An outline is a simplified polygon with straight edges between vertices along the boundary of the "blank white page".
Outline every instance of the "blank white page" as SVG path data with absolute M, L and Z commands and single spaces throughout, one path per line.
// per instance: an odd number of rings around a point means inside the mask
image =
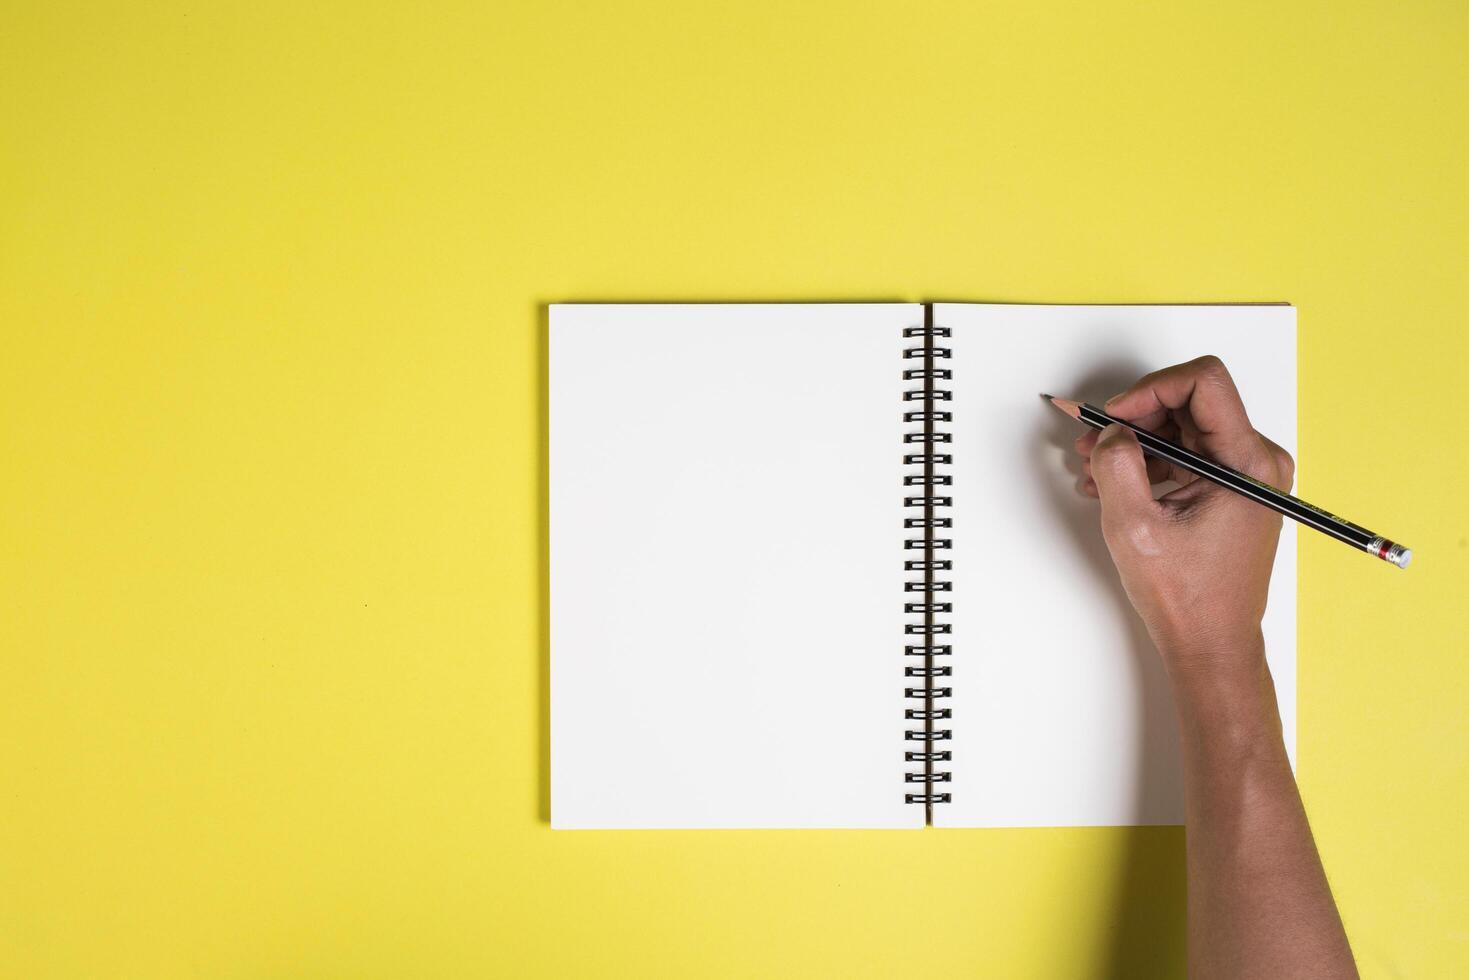
M 550 311 L 551 819 L 557 828 L 917 827 L 924 809 L 904 804 L 902 641 L 902 328 L 923 323 L 920 305 L 556 305 Z
M 1176 824 L 1184 822 L 1175 716 L 1162 667 L 1122 590 L 1100 535 L 1097 502 L 1075 492 L 1080 464 L 1070 445 L 1085 429 L 1038 398 L 1041 391 L 1100 403 L 1148 371 L 1210 353 L 1221 356 L 1233 374 L 1254 425 L 1294 454 L 1296 437 L 1295 310 L 1285 306 L 1043 306 L 938 304 L 934 323 L 951 329 L 953 438 L 953 689 L 951 804 L 935 806 L 935 824 L 955 827 Z M 1285 520 L 1263 628 L 1289 750 L 1294 758 L 1295 694 L 1295 524 Z

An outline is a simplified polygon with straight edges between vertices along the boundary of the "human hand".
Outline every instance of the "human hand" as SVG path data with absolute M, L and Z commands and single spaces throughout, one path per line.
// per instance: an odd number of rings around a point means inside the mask
M 1157 459 L 1144 457 L 1132 431 L 1115 424 L 1100 432 L 1090 431 L 1075 442 L 1084 460 L 1080 492 L 1100 498 L 1103 535 L 1129 597 L 1170 669 L 1235 665 L 1261 647 L 1260 627 L 1281 524 L 1280 515 L 1235 493 Z M 1272 486 L 1289 490 L 1295 468 L 1290 454 L 1252 428 L 1234 383 L 1220 358 L 1207 356 L 1147 375 L 1105 404 L 1107 413 L 1154 432 Z M 1151 485 L 1168 480 L 1181 486 L 1155 500 Z

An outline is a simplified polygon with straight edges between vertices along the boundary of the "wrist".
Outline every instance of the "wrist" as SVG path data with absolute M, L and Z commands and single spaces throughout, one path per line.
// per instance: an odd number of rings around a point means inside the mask
M 1163 656 L 1185 738 L 1198 741 L 1207 752 L 1238 757 L 1283 754 L 1284 749 L 1274 685 L 1264 653 L 1263 637 L 1257 627 L 1244 636 L 1227 639 L 1220 637 L 1169 650 Z
M 1260 623 L 1254 622 L 1202 628 L 1195 624 L 1179 627 L 1164 625 L 1149 630 L 1164 664 L 1176 682 L 1201 677 L 1207 683 L 1217 683 L 1210 678 L 1253 677 L 1265 663 L 1264 639 Z

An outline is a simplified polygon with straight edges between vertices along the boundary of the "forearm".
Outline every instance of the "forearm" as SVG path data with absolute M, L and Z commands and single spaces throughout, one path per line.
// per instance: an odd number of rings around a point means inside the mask
M 1204 478 L 1146 461 L 1132 426 L 1152 431 L 1272 487 L 1288 489 L 1294 480 L 1292 456 L 1252 427 L 1234 381 L 1218 357 L 1207 356 L 1150 373 L 1106 403 L 1107 413 L 1126 421 L 1077 440 L 1076 449 L 1085 459 L 1080 490 L 1101 500 L 1101 529 L 1126 591 L 1158 647 L 1171 679 L 1181 726 L 1187 827 L 1189 957 L 1192 978 L 1353 978 L 1356 972 L 1289 765 L 1259 625 L 1266 606 L 1281 524 L 1279 515 Z M 1159 496 L 1155 490 L 1164 480 L 1179 484 Z
M 1312 837 L 1285 751 L 1272 681 L 1264 657 L 1263 642 L 1257 634 L 1234 642 L 1229 651 L 1165 651 L 1181 726 L 1187 824 L 1188 904 L 1190 976 L 1200 980 L 1216 977 L 1356 977 L 1355 967 Z

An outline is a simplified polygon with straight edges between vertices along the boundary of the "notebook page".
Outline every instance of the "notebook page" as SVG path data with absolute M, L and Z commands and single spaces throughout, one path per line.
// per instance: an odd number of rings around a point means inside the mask
M 557 305 L 550 313 L 551 807 L 558 828 L 917 827 L 924 809 L 903 803 L 902 550 L 902 327 L 923 323 L 920 305 Z
M 1080 464 L 1070 445 L 1085 429 L 1038 398 L 1041 391 L 1100 403 L 1148 371 L 1212 352 L 1225 359 L 1255 426 L 1294 454 L 1296 435 L 1295 310 L 1284 306 L 1091 307 L 939 304 L 934 322 L 952 329 L 954 466 L 953 679 L 952 803 L 935 807 L 935 824 L 954 827 L 1182 824 L 1181 778 L 1174 709 L 1158 657 L 1127 603 L 1100 535 L 1096 502 L 1075 493 Z M 1295 524 L 1285 520 L 1263 627 L 1288 747 L 1294 759 L 1295 693 Z

